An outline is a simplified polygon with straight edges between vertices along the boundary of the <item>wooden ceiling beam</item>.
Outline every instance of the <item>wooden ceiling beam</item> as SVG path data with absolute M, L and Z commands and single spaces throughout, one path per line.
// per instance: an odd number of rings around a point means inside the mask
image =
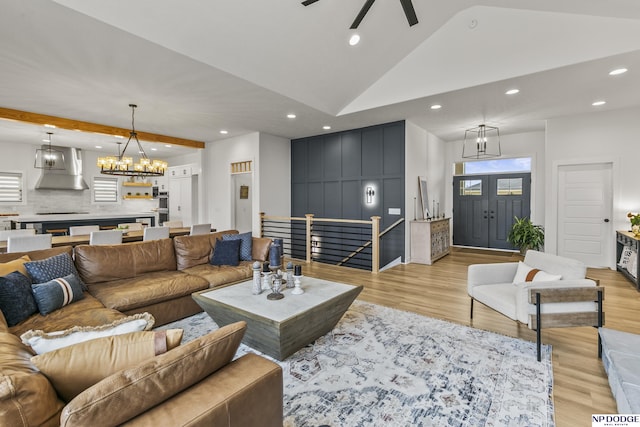
M 126 138 L 130 137 L 130 129 L 122 128 L 70 119 L 47 115 L 17 110 L 0 107 L 0 118 L 25 122 L 40 125 L 50 124 L 63 129 L 97 133 L 101 134 L 119 136 Z M 203 149 L 205 146 L 204 142 L 200 141 L 144 132 L 136 130 L 137 135 L 140 140 L 151 142 L 177 145 L 186 147 Z

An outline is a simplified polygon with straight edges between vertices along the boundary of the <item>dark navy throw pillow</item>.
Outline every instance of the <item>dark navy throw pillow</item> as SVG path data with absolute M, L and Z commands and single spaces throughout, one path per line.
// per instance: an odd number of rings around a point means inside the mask
M 70 274 L 76 275 L 78 282 L 84 291 L 86 289 L 85 285 L 80 279 L 72 259 L 68 253 L 64 253 L 41 260 L 26 262 L 24 265 L 34 284 L 45 283 L 57 278 L 64 277 Z
M 237 266 L 239 263 L 239 259 L 241 240 L 217 240 L 210 263 L 218 266 L 222 265 Z
M 224 240 L 241 240 L 240 251 L 240 260 L 247 261 L 252 261 L 252 232 L 245 232 L 247 233 L 235 234 L 226 234 L 222 236 Z
M 16 325 L 38 311 L 37 305 L 31 290 L 31 279 L 16 271 L 0 278 L 0 309 L 3 313 L 9 327 Z

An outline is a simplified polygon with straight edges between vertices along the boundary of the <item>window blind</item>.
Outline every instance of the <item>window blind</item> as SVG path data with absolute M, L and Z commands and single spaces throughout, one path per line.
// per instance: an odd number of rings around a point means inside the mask
M 118 179 L 109 177 L 93 177 L 93 192 L 94 202 L 99 203 L 112 203 L 118 201 Z
M 0 202 L 22 202 L 22 173 L 14 173 L 0 172 Z

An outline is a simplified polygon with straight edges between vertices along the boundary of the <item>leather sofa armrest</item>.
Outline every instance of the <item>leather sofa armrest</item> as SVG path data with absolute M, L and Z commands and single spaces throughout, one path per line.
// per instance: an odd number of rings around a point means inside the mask
M 199 427 L 220 426 L 255 427 L 281 427 L 283 422 L 283 379 L 282 370 L 279 365 L 253 353 L 249 353 L 239 358 L 188 389 L 124 424 L 126 426 L 158 426 L 163 425 Z
M 518 263 L 513 263 L 478 264 L 469 265 L 468 269 L 467 282 L 468 294 L 473 297 L 473 289 L 475 286 L 482 285 L 502 283 L 511 283 L 517 271 Z

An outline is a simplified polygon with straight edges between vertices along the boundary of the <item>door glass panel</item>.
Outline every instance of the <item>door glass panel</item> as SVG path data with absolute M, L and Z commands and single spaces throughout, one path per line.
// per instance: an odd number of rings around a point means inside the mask
M 473 180 L 460 180 L 460 196 L 482 196 L 482 180 Z
M 501 196 L 510 195 L 522 195 L 522 178 L 500 178 L 496 180 L 497 184 L 496 194 Z

